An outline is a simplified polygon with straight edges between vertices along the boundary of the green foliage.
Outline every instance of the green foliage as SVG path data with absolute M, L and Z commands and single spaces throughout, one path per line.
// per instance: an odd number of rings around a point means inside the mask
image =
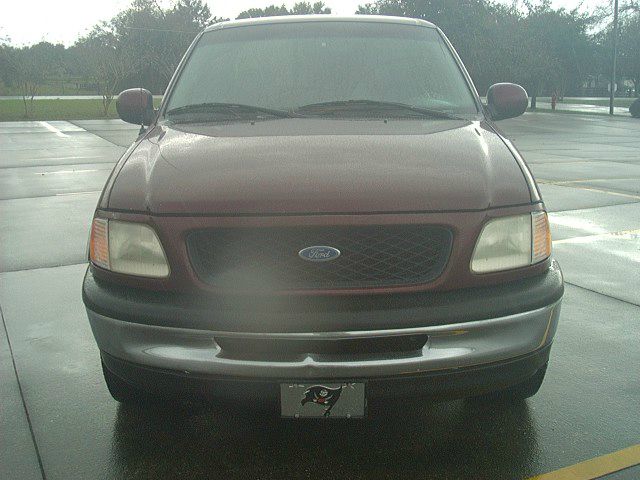
M 618 63 L 620 68 L 620 73 L 633 81 L 635 89 L 635 95 L 640 97 L 640 3 L 636 4 L 631 4 L 634 8 L 628 8 L 623 16 L 621 20 Z
M 252 8 L 242 12 L 237 16 L 237 19 L 253 18 L 262 17 L 274 16 L 289 15 L 290 13 L 285 5 L 280 6 L 272 5 L 265 8 Z
M 74 46 L 75 71 L 89 79 L 103 97 L 103 111 L 105 115 L 114 96 L 122 89 L 135 86 L 142 86 L 157 94 L 163 92 L 180 60 L 197 34 L 209 25 L 224 20 L 213 16 L 205 0 L 176 0 L 169 8 L 162 8 L 156 0 L 134 0 L 130 7 L 122 11 L 109 21 L 96 25 L 87 36 L 78 40 Z M 270 6 L 264 9 L 255 9 L 245 12 L 246 16 L 319 13 L 330 13 L 330 9 L 321 2 L 312 3 L 298 2 L 289 10 L 285 7 Z
M 360 7 L 357 13 L 407 16 L 431 21 L 443 29 L 454 45 L 468 69 L 480 91 L 484 93 L 490 84 L 500 81 L 511 81 L 523 84 L 531 94 L 535 95 L 543 91 L 556 91 L 561 92 L 575 88 L 583 81 L 583 75 L 593 50 L 593 43 L 588 34 L 591 18 L 575 10 L 553 9 L 549 0 L 525 1 L 525 11 L 503 3 L 487 0 L 380 0 L 372 4 L 367 4 Z
M 297 2 L 290 10 L 284 5 L 279 6 L 273 5 L 263 8 L 252 8 L 242 12 L 237 17 L 237 19 L 277 16 L 293 15 L 316 14 L 331 14 L 331 9 L 325 6 L 324 2 L 316 2 L 312 4 L 308 2 Z
M 636 0 L 628 0 L 620 2 L 620 12 L 617 62 L 619 75 L 627 78 L 633 82 L 635 90 L 635 96 L 640 96 L 640 2 Z M 609 4 L 597 9 L 594 19 L 600 24 L 600 29 L 593 36 L 594 48 L 593 59 L 589 72 L 593 75 L 604 72 L 608 77 L 611 66 L 611 57 L 613 34 L 613 14 Z
M 379 7 L 375 4 L 369 3 L 367 3 L 363 5 L 359 5 L 357 10 L 354 14 L 363 15 L 375 15 L 382 14 Z
M 85 72 L 93 72 L 95 80 L 100 82 L 101 94 L 107 96 L 126 86 L 142 85 L 155 92 L 160 92 L 165 88 L 182 56 L 197 34 L 208 25 L 221 19 L 212 16 L 209 8 L 203 0 L 179 0 L 170 8 L 162 10 L 154 0 L 135 0 L 129 8 L 121 12 L 110 21 L 96 26 L 88 36 L 79 40 L 74 46 L 85 53 Z M 121 71 L 116 68 L 115 63 L 123 67 Z M 107 63 L 102 69 L 97 63 Z M 90 58 L 97 58 L 96 62 L 92 62 Z
M 291 10 L 291 14 L 295 15 L 314 14 L 330 14 L 332 9 L 325 7 L 324 2 L 316 2 L 312 4 L 308 2 L 300 2 L 295 4 Z
M 18 86 L 24 98 L 25 116 L 31 115 L 29 100 L 36 94 L 45 80 L 67 76 L 81 77 L 83 84 L 92 86 L 102 97 L 102 115 L 107 116 L 114 96 L 122 89 L 135 86 L 143 86 L 156 93 L 161 93 L 165 88 L 182 56 L 197 34 L 207 26 L 222 19 L 212 16 L 205 0 L 176 0 L 167 8 L 163 8 L 154 0 L 134 0 L 128 8 L 122 11 L 109 21 L 95 25 L 88 35 L 79 39 L 72 47 L 66 49 L 61 45 L 54 45 L 44 42 L 31 47 L 17 48 L 0 46 L 1 80 L 10 87 Z
M 25 114 L 21 100 L 5 99 L 0 100 L 0 121 L 16 121 L 28 118 L 32 120 L 73 120 L 103 118 L 117 118 L 113 102 L 109 108 L 106 115 L 104 114 L 102 101 L 98 99 L 76 100 L 58 99 L 46 100 L 40 99 L 34 100 L 31 106 L 28 117 Z
M 536 53 L 521 52 L 525 60 L 522 64 L 522 83 L 528 85 L 532 95 L 540 94 L 545 89 L 549 92 L 559 92 L 562 96 L 567 89 L 572 89 L 580 84 L 585 76 L 593 47 L 587 32 L 590 22 L 589 17 L 576 11 L 554 10 L 546 0 L 539 5 L 529 7 L 528 14 L 520 21 L 523 29 L 518 41 L 525 49 L 532 50 Z
M 7 85 L 16 87 L 22 98 L 22 103 L 25 117 L 29 116 L 33 105 L 33 97 L 38 94 L 40 87 L 48 76 L 61 75 L 65 70 L 65 49 L 63 45 L 54 45 L 48 42 L 41 42 L 35 45 L 19 48 L 15 48 L 5 45 L 0 48 L 0 79 Z
M 572 93 L 588 77 L 608 77 L 611 63 L 612 35 L 612 13 L 609 1 L 590 15 L 575 10 L 555 9 L 549 0 L 526 0 L 510 3 L 499 0 L 378 0 L 359 6 L 357 13 L 408 16 L 433 21 L 446 32 L 469 70 L 480 92 L 484 93 L 490 84 L 500 81 L 511 81 L 522 84 L 531 94 Z M 223 19 L 213 16 L 205 0 L 173 0 L 167 7 L 154 0 L 134 0 L 130 6 L 108 21 L 99 24 L 70 48 L 45 42 L 26 47 L 13 47 L 0 34 L 0 78 L 8 91 L 20 94 L 21 117 L 36 116 L 33 97 L 44 92 L 44 86 L 55 82 L 62 87 L 71 79 L 84 94 L 89 90 L 102 96 L 100 115 L 111 115 L 115 95 L 124 88 L 142 86 L 157 94 L 163 92 L 181 58 L 197 34 L 207 26 Z M 636 0 L 620 0 L 619 57 L 619 74 L 635 83 L 636 94 L 640 93 L 640 2 Z M 275 5 L 247 10 L 239 14 L 238 19 L 264 16 L 332 13 L 323 2 L 298 2 L 290 8 Z

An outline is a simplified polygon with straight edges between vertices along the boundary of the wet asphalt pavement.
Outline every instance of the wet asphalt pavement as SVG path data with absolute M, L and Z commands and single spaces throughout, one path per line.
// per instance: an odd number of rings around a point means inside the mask
M 539 394 L 518 406 L 481 405 L 460 401 L 433 404 L 406 400 L 373 405 L 367 421 L 295 422 L 236 406 L 188 404 L 172 409 L 160 404 L 144 409 L 120 406 L 110 397 L 103 382 L 97 349 L 91 334 L 80 295 L 89 222 L 100 191 L 115 161 L 135 136 L 138 128 L 114 121 L 0 123 L 0 304 L 4 326 L 0 331 L 0 475 L 1 479 L 222 478 L 349 478 L 522 479 L 640 443 L 640 167 L 640 121 L 632 119 L 538 113 L 500 124 L 523 152 L 542 188 L 553 226 L 555 256 L 561 263 L 567 283 L 561 318 L 547 377 Z M 640 478 L 639 468 L 616 474 L 615 478 Z

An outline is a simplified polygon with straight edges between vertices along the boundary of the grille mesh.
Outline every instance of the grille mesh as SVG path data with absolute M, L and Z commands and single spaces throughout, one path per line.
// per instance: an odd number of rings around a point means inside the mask
M 309 289 L 374 287 L 427 283 L 440 275 L 448 259 L 453 236 L 447 228 L 429 225 L 389 225 L 381 226 L 262 228 L 211 229 L 192 232 L 186 240 L 192 265 L 202 281 L 220 287 L 234 289 Z M 298 252 L 308 246 L 325 245 L 339 249 L 341 254 L 336 260 L 325 262 L 310 262 L 299 257 Z

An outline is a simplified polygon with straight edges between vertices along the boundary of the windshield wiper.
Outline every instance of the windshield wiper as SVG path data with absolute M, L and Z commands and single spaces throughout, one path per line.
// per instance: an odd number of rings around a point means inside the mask
M 282 118 L 290 118 L 299 116 L 290 112 L 282 110 L 272 109 L 265 107 L 256 106 L 232 103 L 219 103 L 203 103 L 186 105 L 168 110 L 165 115 L 172 116 L 186 114 L 195 114 L 206 113 L 204 114 L 226 113 L 230 114 L 239 119 L 254 118 L 262 114 Z
M 396 110 L 415 113 L 419 116 L 435 118 L 439 118 L 461 120 L 467 120 L 465 118 L 445 111 L 401 103 L 371 100 L 343 100 L 336 101 L 317 103 L 305 105 L 297 108 L 294 112 L 304 111 L 306 113 L 317 112 L 321 114 L 328 113 L 330 114 L 356 110 L 364 111 L 381 110 L 385 112 Z

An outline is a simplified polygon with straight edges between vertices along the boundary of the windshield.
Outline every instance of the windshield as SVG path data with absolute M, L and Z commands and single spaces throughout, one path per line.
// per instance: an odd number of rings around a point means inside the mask
M 259 25 L 223 29 L 205 33 L 198 42 L 171 93 L 166 110 L 170 116 L 192 114 L 194 110 L 185 107 L 212 104 L 241 105 L 245 113 L 250 106 L 284 112 L 304 111 L 305 116 L 338 107 L 341 114 L 370 115 L 372 111 L 389 112 L 388 105 L 378 108 L 381 102 L 401 104 L 453 114 L 477 114 L 477 107 L 468 85 L 450 51 L 436 29 L 421 26 L 367 22 L 303 22 Z M 232 118 L 226 106 L 224 119 Z M 336 106 L 336 102 L 350 102 Z

